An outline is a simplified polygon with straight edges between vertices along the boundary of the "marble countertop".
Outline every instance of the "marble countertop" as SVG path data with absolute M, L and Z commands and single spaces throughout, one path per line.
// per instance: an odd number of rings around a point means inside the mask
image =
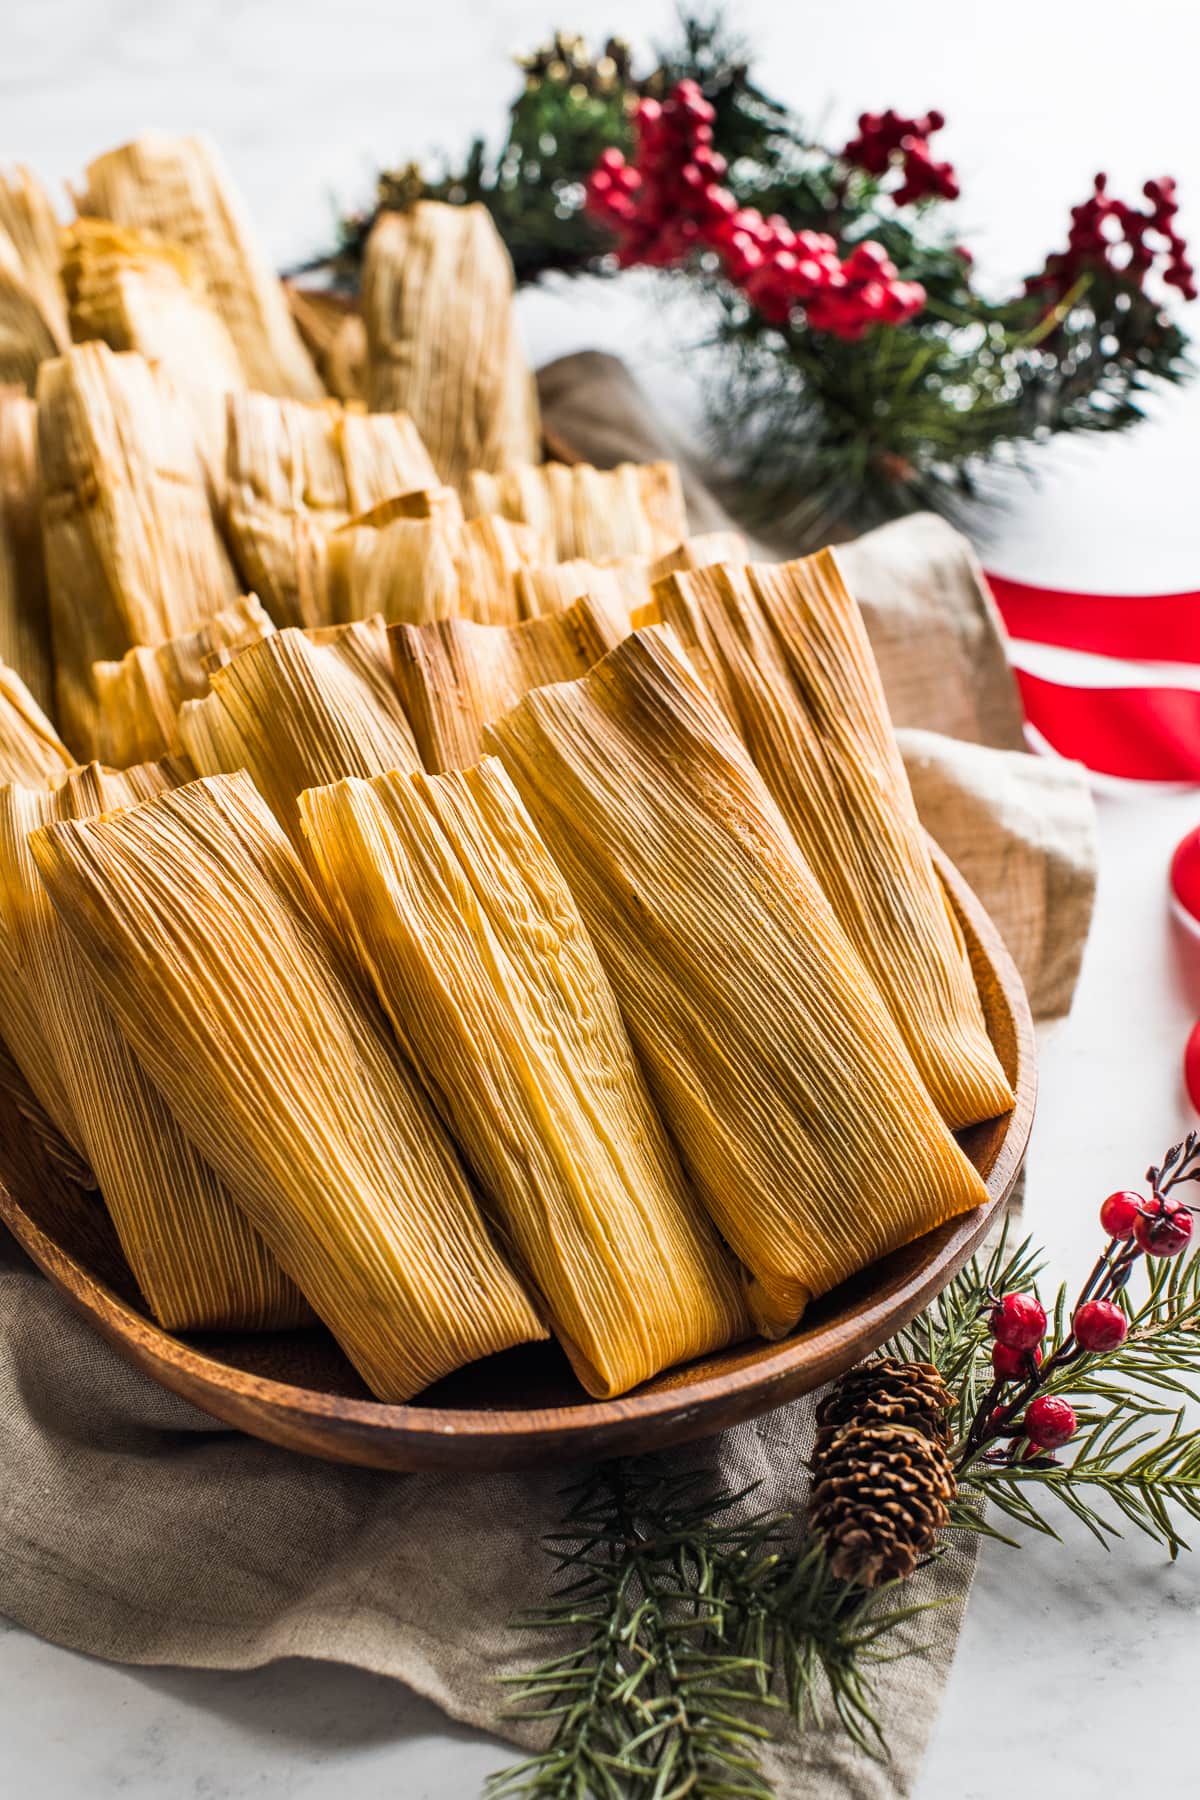
M 207 128 L 221 141 L 280 261 L 300 257 L 322 238 L 333 195 L 361 199 L 378 162 L 462 141 L 476 122 L 498 120 L 512 85 L 504 53 L 538 41 L 548 24 L 662 37 L 670 28 L 667 4 L 442 0 L 438 9 L 350 0 L 329 8 L 309 0 L 44 0 L 7 18 L 0 81 L 0 152 L 59 180 L 77 172 L 90 155 L 148 125 Z M 1084 16 L 1016 3 L 995 14 L 934 0 L 916 12 L 867 0 L 853 14 L 827 0 L 790 10 L 759 0 L 738 7 L 738 23 L 760 50 L 766 85 L 807 105 L 833 139 L 860 106 L 940 107 L 951 117 L 944 150 L 959 166 L 969 199 L 960 209 L 986 273 L 1010 279 L 1064 236 L 1067 212 L 1102 163 L 1122 189 L 1167 170 L 1180 177 L 1185 224 L 1200 230 L 1200 153 L 1191 88 L 1200 24 L 1166 0 L 1128 9 L 1096 0 Z M 392 1683 L 336 1668 L 288 1662 L 249 1675 L 115 1668 L 54 1648 L 0 1622 L 0 1791 L 52 1800 L 374 1800 L 469 1800 L 512 1752 L 457 1726 Z M 1108 1553 L 1067 1522 L 1061 1543 L 1039 1538 L 1017 1553 L 986 1543 L 961 1645 L 916 1791 L 918 1800 L 992 1800 L 1052 1783 L 1058 1800 L 1182 1787 L 1193 1755 L 1188 1732 L 1163 1719 L 1162 1682 L 1180 1696 L 1200 1686 L 1200 1556 L 1169 1565 L 1154 1548 L 1129 1541 Z M 1200 1008 L 1200 950 L 1169 917 L 1164 879 L 1173 842 L 1200 817 L 1200 794 L 1107 790 L 1099 796 L 1102 879 L 1076 1008 L 1043 1047 L 1041 1097 L 1030 1156 L 1027 1219 L 1060 1271 L 1073 1276 L 1091 1256 L 1098 1199 L 1140 1173 L 1192 1121 L 1178 1074 L 1181 1045 Z M 1200 580 L 1194 496 L 1200 389 L 1155 407 L 1155 421 L 1123 443 L 1069 448 L 1046 459 L 1042 482 L 981 523 L 992 567 L 1047 583 L 1132 592 L 1194 587 Z M 527 295 L 521 317 L 537 360 L 587 345 L 624 349 L 652 387 L 691 404 L 666 326 L 648 320 L 638 296 L 602 291 Z

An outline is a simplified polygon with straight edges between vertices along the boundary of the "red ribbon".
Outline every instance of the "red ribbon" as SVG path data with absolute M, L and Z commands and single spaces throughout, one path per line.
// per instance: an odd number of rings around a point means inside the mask
M 1015 671 L 1028 720 L 1057 752 L 1103 774 L 1138 780 L 1200 783 L 1200 691 L 1163 687 L 1076 688 L 1019 670 Z
M 1130 660 L 1200 663 L 1200 592 L 1142 596 L 1089 595 L 1035 586 L 989 573 L 988 580 L 1010 637 Z

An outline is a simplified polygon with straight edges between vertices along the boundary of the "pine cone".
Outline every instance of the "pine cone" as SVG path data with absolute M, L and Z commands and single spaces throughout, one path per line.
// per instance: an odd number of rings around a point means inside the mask
M 821 1403 L 816 1414 L 818 1429 L 815 1453 L 820 1454 L 823 1441 L 845 1424 L 896 1424 L 915 1428 L 934 1441 L 945 1445 L 950 1439 L 949 1414 L 955 1402 L 938 1371 L 930 1364 L 884 1358 L 862 1364 L 845 1374 Z
M 921 1557 L 931 1552 L 948 1521 L 957 1486 L 953 1466 L 944 1446 L 912 1425 L 852 1423 L 827 1429 L 814 1457 L 809 1512 L 813 1533 L 823 1542 L 834 1576 L 867 1588 L 911 1575 Z

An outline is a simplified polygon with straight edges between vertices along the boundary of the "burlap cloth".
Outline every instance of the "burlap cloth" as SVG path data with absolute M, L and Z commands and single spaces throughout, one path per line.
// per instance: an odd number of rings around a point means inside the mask
M 239 1669 L 291 1655 L 337 1661 L 399 1678 L 457 1718 L 518 1739 L 496 1679 L 527 1664 L 532 1648 L 509 1628 L 510 1614 L 543 1595 L 549 1567 L 537 1540 L 558 1521 L 563 1470 L 473 1480 L 391 1476 L 312 1462 L 229 1431 L 134 1372 L 75 1317 L 6 1236 L 0 1244 L 0 1611 L 50 1640 L 120 1662 Z M 1094 886 L 1091 801 L 1077 769 L 1022 753 L 1020 715 L 991 605 L 966 542 L 935 519 L 922 518 L 887 528 L 845 550 L 846 567 L 865 607 L 923 818 L 986 902 L 1015 954 L 1039 1017 L 1061 1013 L 1070 1003 Z M 913 1596 L 948 1602 L 911 1629 L 920 1651 L 883 1671 L 881 1717 L 892 1754 L 886 1766 L 867 1761 L 834 1731 L 782 1732 L 767 1757 L 781 1794 L 881 1800 L 910 1790 L 954 1652 L 975 1558 L 970 1545 L 957 1547 L 915 1583 Z M 663 453 L 664 435 L 618 364 L 584 355 L 544 371 L 543 396 L 552 427 L 596 461 Z M 704 1458 L 735 1488 L 758 1481 L 757 1506 L 792 1507 L 801 1498 L 813 1403 L 804 1400 L 681 1455 Z M 721 524 L 720 511 L 688 475 L 696 526 Z

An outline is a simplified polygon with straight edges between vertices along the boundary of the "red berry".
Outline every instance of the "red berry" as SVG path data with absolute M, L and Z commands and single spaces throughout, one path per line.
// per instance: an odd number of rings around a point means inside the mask
M 1135 1224 L 1142 1208 L 1142 1196 L 1132 1191 L 1118 1191 L 1109 1195 L 1101 1205 L 1099 1217 L 1103 1229 L 1111 1238 L 1126 1239 L 1132 1236 Z
M 1169 1198 L 1161 1199 L 1156 1197 L 1146 1201 L 1134 1225 L 1134 1241 L 1148 1256 L 1169 1257 L 1179 1254 L 1189 1242 L 1193 1231 L 1193 1222 L 1191 1212 L 1179 1202 Z
M 992 1361 L 994 1372 L 998 1379 L 1006 1381 L 1024 1380 L 1028 1378 L 1042 1361 L 1042 1351 L 1038 1348 L 1021 1350 L 1012 1348 L 1002 1343 L 994 1343 L 992 1351 Z
M 1039 1396 L 1030 1403 L 1024 1415 L 1023 1426 L 1031 1444 L 1044 1449 L 1054 1449 L 1064 1444 L 1072 1438 L 1077 1428 L 1077 1420 L 1073 1408 L 1063 1399 L 1052 1396 Z
M 1034 1295 L 1012 1293 L 1002 1297 L 993 1309 L 989 1321 L 990 1332 L 999 1343 L 1011 1349 L 1026 1350 L 1036 1348 L 1045 1334 L 1047 1322 L 1045 1310 Z
M 1092 1300 L 1079 1307 L 1072 1320 L 1073 1333 L 1080 1348 L 1087 1352 L 1103 1353 L 1114 1349 L 1124 1342 L 1128 1329 L 1127 1321 L 1119 1306 L 1109 1300 Z

